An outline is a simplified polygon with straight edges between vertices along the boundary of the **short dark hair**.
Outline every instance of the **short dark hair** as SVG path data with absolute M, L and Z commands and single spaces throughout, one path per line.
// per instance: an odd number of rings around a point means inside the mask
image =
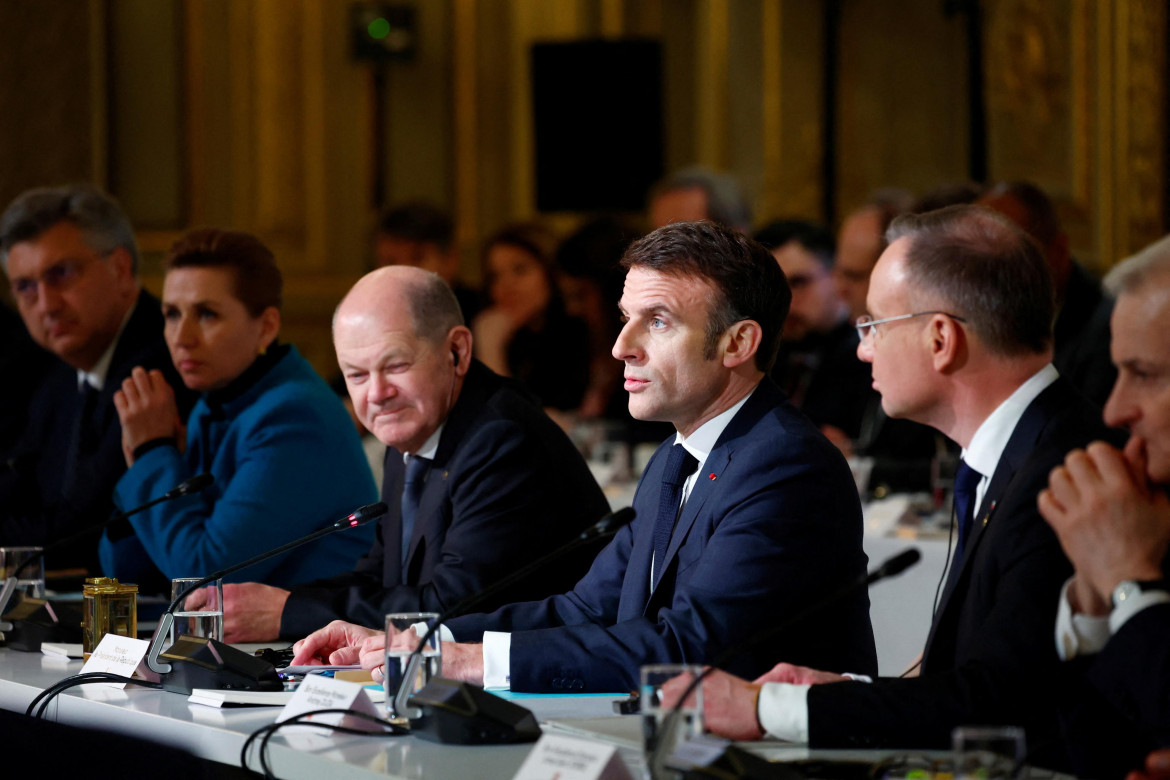
M 436 244 L 441 251 L 447 251 L 452 245 L 454 232 L 452 220 L 446 212 L 433 205 L 423 202 L 413 202 L 394 207 L 382 213 L 377 223 L 377 234 L 405 240 Z
M 192 267 L 225 268 L 232 272 L 235 297 L 242 302 L 251 316 L 258 317 L 269 307 L 282 308 L 282 275 L 269 248 L 255 236 L 244 232 L 206 228 L 193 230 L 175 242 L 166 255 L 163 265 L 166 271 Z
M 831 269 L 835 261 L 836 245 L 833 236 L 825 227 L 805 220 L 776 220 L 769 223 L 755 233 L 754 239 L 770 251 L 778 249 L 789 243 L 794 241 L 811 254 L 827 269 Z
M 137 272 L 139 253 L 132 226 L 115 198 L 91 184 L 80 183 L 62 186 L 30 189 L 18 196 L 0 216 L 0 256 L 7 271 L 9 252 L 15 244 L 36 239 L 60 222 L 70 222 L 79 229 L 87 245 L 101 257 L 118 248 L 123 248 L 130 254 L 132 274 Z
M 906 215 L 896 218 L 885 235 L 889 244 L 905 236 L 910 242 L 904 263 L 912 285 L 911 298 L 917 291 L 939 301 L 922 301 L 922 305 L 947 307 L 948 313 L 965 318 L 967 326 L 996 354 L 1007 356 L 1041 353 L 1051 348 L 1055 303 L 1051 272 L 1036 241 L 1007 218 L 983 206 L 958 205 L 916 215 Z
M 674 223 L 660 228 L 633 243 L 623 256 L 622 265 L 627 269 L 644 268 L 671 275 L 697 277 L 711 284 L 715 292 L 710 301 L 705 347 L 707 360 L 714 357 L 719 338 L 736 322 L 749 319 L 759 323 L 762 333 L 761 343 L 755 357 L 756 367 L 765 372 L 771 369 L 779 348 L 782 325 L 787 316 L 791 300 L 791 291 L 777 262 L 762 245 L 732 229 L 709 221 Z
M 989 198 L 1009 197 L 1023 208 L 1025 222 L 1019 226 L 1039 242 L 1042 248 L 1046 248 L 1064 232 L 1054 205 L 1045 192 L 1033 183 L 1026 181 L 1007 181 L 998 183 L 985 196 Z

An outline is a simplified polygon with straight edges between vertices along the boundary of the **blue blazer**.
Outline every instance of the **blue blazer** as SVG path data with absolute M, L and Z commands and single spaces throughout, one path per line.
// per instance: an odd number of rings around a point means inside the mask
M 676 524 L 659 584 L 650 592 L 653 529 L 669 440 L 660 447 L 643 474 L 633 503 L 638 517 L 612 540 L 572 591 L 537 602 L 513 604 L 490 614 L 459 617 L 448 624 L 459 641 L 477 641 L 485 630 L 511 631 L 511 688 L 524 691 L 616 691 L 636 688 L 640 665 L 663 662 L 709 662 L 722 651 L 784 620 L 865 571 L 860 503 L 845 459 L 768 379 L 764 380 L 728 425 L 712 450 Z M 727 669 L 751 678 L 771 668 L 777 658 L 839 671 L 875 672 L 876 659 L 866 593 L 862 589 L 766 644 L 729 662 Z
M 142 454 L 116 485 L 115 500 L 123 510 L 145 503 L 192 475 L 209 471 L 216 482 L 202 493 L 161 504 L 129 519 L 135 533 L 113 542 L 108 531 L 101 541 L 100 552 L 104 573 L 126 581 L 143 582 L 155 566 L 166 578 L 203 576 L 323 528 L 359 506 L 376 501 L 376 488 L 355 427 L 338 398 L 293 347 L 240 395 L 213 405 L 206 396 L 197 403 L 188 421 L 186 454 L 170 445 L 156 447 Z M 351 568 L 373 537 L 372 525 L 338 532 L 232 575 L 228 581 L 258 581 L 283 587 Z

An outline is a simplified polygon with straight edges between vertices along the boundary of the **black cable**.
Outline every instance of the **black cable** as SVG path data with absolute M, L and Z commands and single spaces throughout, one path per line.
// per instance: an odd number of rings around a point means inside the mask
M 350 735 L 371 737 L 380 736 L 401 736 L 410 734 L 409 729 L 387 722 L 375 716 L 345 709 L 323 709 L 306 712 L 285 720 L 264 726 L 249 735 L 241 749 L 240 764 L 243 769 L 262 776 L 269 780 L 275 780 L 276 775 L 272 772 L 268 759 L 268 741 L 279 729 L 292 725 L 311 725 Z M 381 732 L 372 732 L 339 725 L 309 721 L 314 717 L 328 714 L 341 714 L 375 723 L 385 730 Z M 262 772 L 248 768 L 248 751 L 259 738 L 258 757 Z
M 88 672 L 65 678 L 42 691 L 31 702 L 26 710 L 26 715 L 36 718 L 42 717 L 52 699 L 67 689 L 93 682 L 118 682 L 137 685 L 154 689 L 162 689 L 162 684 L 136 679 L 108 672 Z
M 957 525 L 957 521 L 956 510 L 952 504 L 952 511 L 950 521 L 948 528 L 948 543 L 944 565 L 944 569 L 936 586 L 936 592 L 933 601 L 932 618 L 936 616 L 939 605 L 939 600 L 943 584 L 946 580 L 952 565 L 952 546 L 954 531 Z

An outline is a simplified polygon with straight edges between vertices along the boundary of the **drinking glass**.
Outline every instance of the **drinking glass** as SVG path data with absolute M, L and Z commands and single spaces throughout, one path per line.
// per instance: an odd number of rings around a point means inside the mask
M 417 624 L 429 624 L 438 618 L 438 613 L 432 612 L 387 613 L 385 620 L 386 636 L 386 647 L 384 659 L 384 680 L 385 700 L 388 716 L 393 719 L 409 718 L 411 714 L 406 711 L 405 701 L 429 682 L 431 678 L 441 676 L 441 644 L 438 630 L 433 634 L 422 651 L 411 676 L 411 680 L 404 688 L 403 681 L 410 672 L 409 661 L 412 652 L 408 650 L 391 650 L 392 639 L 396 635 L 410 630 Z M 420 640 L 425 632 L 425 626 L 419 626 L 417 633 Z
M 169 633 L 167 645 L 173 644 L 177 636 L 203 637 L 223 641 L 224 635 L 224 622 L 222 580 L 216 580 L 192 592 L 175 606 L 173 624 Z M 172 601 L 184 591 L 203 578 L 189 577 L 171 579 L 171 597 Z

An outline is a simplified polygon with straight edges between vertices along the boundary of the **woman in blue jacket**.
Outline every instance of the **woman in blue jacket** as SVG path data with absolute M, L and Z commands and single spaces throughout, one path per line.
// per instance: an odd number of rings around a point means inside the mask
M 278 344 L 282 278 L 269 248 L 246 233 L 206 229 L 191 232 L 172 247 L 165 261 L 166 273 L 162 298 L 166 340 L 175 366 L 187 387 L 203 394 L 183 427 L 172 391 L 160 372 L 136 368 L 114 397 L 123 432 L 123 449 L 129 468 L 115 488 L 115 502 L 124 509 L 143 504 L 197 473 L 211 473 L 215 482 L 203 492 L 158 505 L 107 531 L 99 546 L 104 573 L 149 589 L 170 588 L 163 578 L 203 576 L 310 533 L 378 497 L 355 427 L 338 399 L 292 345 Z M 350 570 L 371 544 L 374 524 L 342 531 L 236 573 L 229 581 L 257 581 L 284 587 Z

